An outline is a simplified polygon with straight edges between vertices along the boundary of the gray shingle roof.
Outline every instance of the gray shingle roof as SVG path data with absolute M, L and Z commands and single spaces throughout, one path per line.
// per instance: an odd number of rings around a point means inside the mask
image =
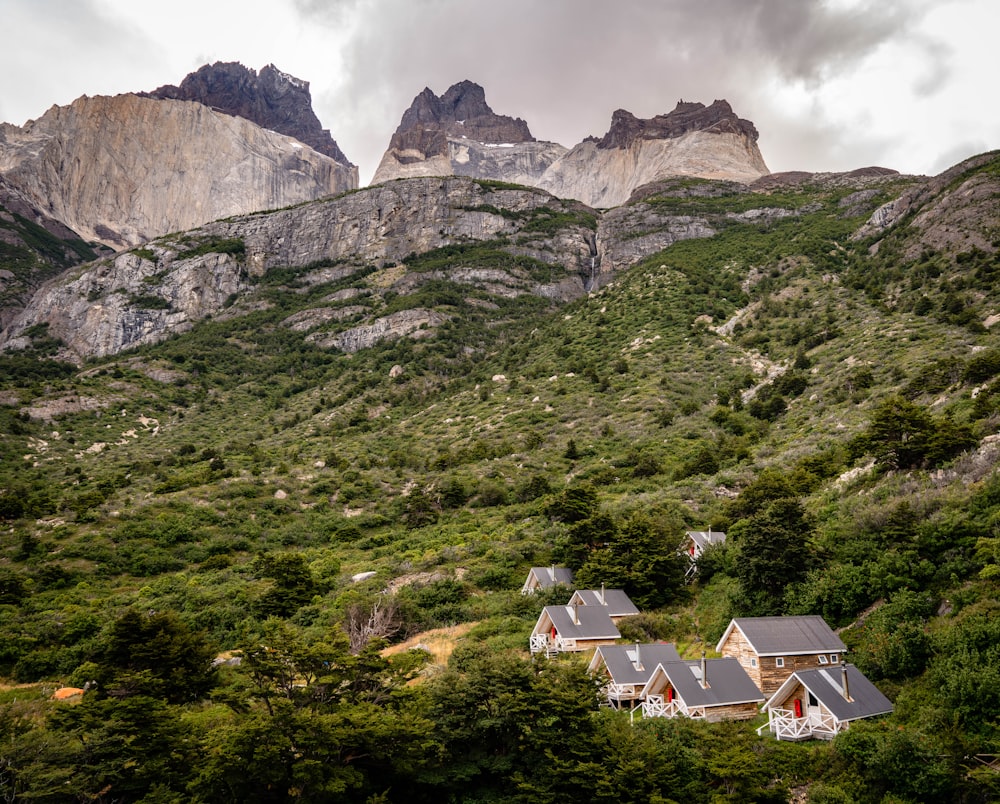
M 682 661 L 674 645 L 669 643 L 649 643 L 647 644 L 629 644 L 605 645 L 598 648 L 592 666 L 598 667 L 598 656 L 602 659 L 613 682 L 617 684 L 645 684 L 659 663 Z M 639 668 L 636 667 L 636 656 L 638 650 Z
M 724 543 L 726 539 L 726 533 L 719 531 L 687 531 L 687 536 L 693 540 L 699 547 L 703 549 L 711 544 L 717 544 Z
M 549 588 L 558 584 L 572 586 L 573 582 L 573 572 L 569 568 L 563 567 L 532 567 L 529 572 L 529 577 L 525 585 L 526 587 L 530 585 L 531 576 L 533 576 L 537 582 L 537 586 L 541 588 Z
M 706 659 L 708 688 L 701 687 L 701 663 L 697 660 L 665 663 L 658 666 L 645 689 L 644 694 L 661 694 L 666 687 L 664 680 L 668 680 L 679 698 L 688 706 L 721 706 L 752 702 L 761 703 L 766 699 L 735 658 Z
M 578 622 L 574 621 L 574 606 L 550 606 L 544 608 L 535 629 L 537 634 L 542 620 L 547 615 L 555 627 L 559 636 L 574 639 L 618 639 L 620 634 L 609 614 L 603 607 L 590 607 L 582 605 L 576 607 L 576 618 Z
M 830 652 L 834 653 L 846 651 L 846 646 L 819 615 L 806 616 L 734 618 L 716 647 L 719 652 L 734 627 L 739 629 L 759 656 L 773 656 Z
M 573 595 L 570 602 L 577 600 L 585 607 L 602 607 L 613 617 L 629 616 L 639 614 L 639 610 L 622 589 L 606 589 L 604 590 L 577 590 Z
M 887 697 L 853 665 L 844 665 L 838 668 L 821 668 L 796 671 L 771 698 L 765 707 L 780 706 L 788 698 L 787 693 L 795 686 L 797 678 L 837 720 L 842 722 L 891 713 L 894 707 Z M 849 700 L 843 697 L 842 673 L 847 672 Z

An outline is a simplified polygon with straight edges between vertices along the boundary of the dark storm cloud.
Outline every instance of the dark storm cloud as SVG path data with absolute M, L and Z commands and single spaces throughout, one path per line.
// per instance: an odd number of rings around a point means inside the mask
M 365 132 L 340 143 L 352 159 L 360 162 L 363 182 L 369 178 L 405 108 L 426 85 L 439 95 L 458 80 L 470 79 L 483 85 L 494 111 L 525 118 L 535 136 L 571 146 L 589 134 L 603 135 L 616 108 L 625 108 L 642 117 L 668 112 L 679 99 L 709 103 L 716 98 L 728 98 L 737 113 L 753 120 L 764 134 L 764 123 L 783 117 L 768 89 L 776 83 L 812 88 L 875 51 L 883 42 L 906 35 L 928 9 L 926 2 L 891 0 L 836 6 L 817 0 L 702 0 L 696 3 L 661 0 L 627 0 L 614 4 L 600 0 L 509 0 L 501 4 L 463 0 L 382 0 L 358 4 L 356 32 L 343 54 L 349 74 L 338 91 L 317 100 L 331 110 L 330 128 Z M 813 132 L 806 131 L 799 159 L 818 154 L 839 136 L 834 122 L 819 118 Z M 297 0 L 302 11 L 327 14 L 326 6 L 311 0 Z M 929 72 L 926 87 L 937 83 Z

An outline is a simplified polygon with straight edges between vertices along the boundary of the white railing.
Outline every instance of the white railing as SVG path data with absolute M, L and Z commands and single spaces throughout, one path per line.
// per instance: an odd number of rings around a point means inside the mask
M 642 713 L 643 717 L 667 717 L 688 716 L 688 710 L 679 700 L 665 701 L 662 695 L 649 695 L 642 703 Z
M 549 642 L 549 636 L 543 632 L 538 634 L 532 634 L 530 637 L 530 652 L 533 654 L 542 652 L 543 653 L 548 652 Z
M 566 638 L 557 636 L 554 643 L 555 650 L 560 652 L 573 651 L 577 651 L 577 644 L 576 639 L 570 638 Z
M 829 739 L 836 735 L 839 729 L 835 720 L 830 713 L 811 713 L 803 717 L 795 717 L 794 712 L 790 710 L 780 709 L 771 709 L 768 726 L 777 739 L 794 740 L 801 740 L 813 738 Z
M 633 684 L 619 684 L 612 682 L 605 685 L 604 690 L 609 702 L 633 701 L 640 696 L 643 685 Z

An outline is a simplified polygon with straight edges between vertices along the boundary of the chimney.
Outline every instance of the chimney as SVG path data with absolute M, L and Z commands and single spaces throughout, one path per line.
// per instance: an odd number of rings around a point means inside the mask
M 707 667 L 706 653 L 703 649 L 701 656 L 701 687 L 708 690 Z
M 640 646 L 638 642 L 636 642 L 635 647 L 635 657 L 634 666 L 637 672 L 642 670 L 642 666 L 640 658 Z
M 556 565 L 552 565 L 550 568 L 550 575 L 551 579 L 554 583 L 556 579 L 555 566 Z
M 606 603 L 605 592 L 605 587 L 603 583 L 602 582 L 600 596 L 600 600 L 602 605 L 607 605 Z
M 842 663 L 841 668 L 842 691 L 844 699 L 848 701 L 851 700 L 849 692 L 847 665 Z
M 573 620 L 574 624 L 579 625 L 578 608 L 579 604 L 578 601 L 574 600 L 572 605 L 573 613 Z

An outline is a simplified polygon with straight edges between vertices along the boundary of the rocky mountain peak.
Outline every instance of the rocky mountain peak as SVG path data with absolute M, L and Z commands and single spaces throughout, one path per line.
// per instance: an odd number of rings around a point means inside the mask
M 290 136 L 345 165 L 352 166 L 331 135 L 329 130 L 324 128 L 313 110 L 308 82 L 287 74 L 270 64 L 256 72 L 237 62 L 215 62 L 189 74 L 179 86 L 165 85 L 149 93 L 138 93 L 149 98 L 195 101 L 229 115 L 249 120 L 266 129 Z
M 715 100 L 710 107 L 698 102 L 687 102 L 680 100 L 671 112 L 644 120 L 623 109 L 616 110 L 613 114 L 611 127 L 604 137 L 596 141 L 600 149 L 625 148 L 640 139 L 674 139 L 690 132 L 699 131 L 742 135 L 755 143 L 760 135 L 751 121 L 739 118 L 726 100 Z
M 496 114 L 486 101 L 484 88 L 474 82 L 466 80 L 452 86 L 439 98 L 428 87 L 417 95 L 410 107 L 405 111 L 389 147 L 406 148 L 416 142 L 427 143 L 429 132 L 440 132 L 448 136 L 471 139 L 483 143 L 510 143 L 535 142 L 526 123 L 523 119 Z M 444 153 L 444 138 L 440 138 L 440 154 Z

